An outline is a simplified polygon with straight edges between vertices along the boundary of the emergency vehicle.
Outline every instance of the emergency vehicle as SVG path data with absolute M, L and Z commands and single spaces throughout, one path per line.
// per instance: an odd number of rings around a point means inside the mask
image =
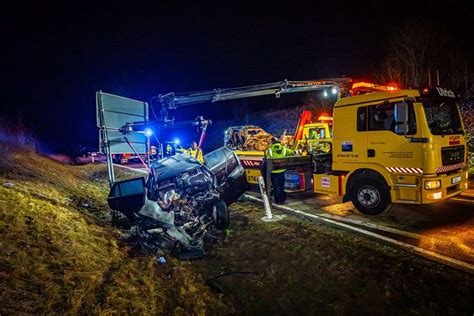
M 270 171 L 276 169 L 299 170 L 302 175 L 301 189 L 319 193 L 343 196 L 345 201 L 352 201 L 356 208 L 364 214 L 377 215 L 388 209 L 392 203 L 421 204 L 437 202 L 453 197 L 467 189 L 468 182 L 466 137 L 455 94 L 451 90 L 440 87 L 431 87 L 423 89 L 399 89 L 393 86 L 380 86 L 365 82 L 354 83 L 348 78 L 311 81 L 291 81 L 229 89 L 216 89 L 205 92 L 177 96 L 173 93 L 163 96 L 162 105 L 171 108 L 187 103 L 212 102 L 255 96 L 274 94 L 278 97 L 283 93 L 311 91 L 338 91 L 339 99 L 334 105 L 333 116 L 332 141 L 328 152 L 313 152 L 309 155 L 271 159 L 267 159 L 267 187 L 271 187 Z M 246 170 L 248 182 L 255 183 L 261 160 L 263 153 L 236 152 Z
M 126 164 L 130 162 L 139 162 L 139 159 L 137 155 L 133 153 L 118 153 L 116 154 L 112 154 L 112 161 L 117 164 Z M 150 146 L 150 157 L 153 159 L 157 154 L 157 150 L 156 146 Z M 142 155 L 142 159 L 147 159 L 146 154 Z
M 330 151 L 332 140 L 331 128 L 332 118 L 326 114 L 320 115 L 315 121 L 311 111 L 305 109 L 300 116 L 295 132 L 290 141 L 285 144 L 286 146 L 303 156 L 310 155 L 314 152 L 326 152 Z M 260 151 L 252 150 L 235 150 L 245 169 L 247 182 L 252 185 L 258 185 L 258 176 L 261 176 L 261 167 L 264 155 L 264 150 Z M 287 190 L 291 192 L 305 190 L 305 174 L 295 169 L 287 171 L 287 178 L 293 178 L 297 175 L 300 177 L 299 182 L 302 184 L 298 187 L 294 187 L 294 181 L 290 181 L 287 186 Z

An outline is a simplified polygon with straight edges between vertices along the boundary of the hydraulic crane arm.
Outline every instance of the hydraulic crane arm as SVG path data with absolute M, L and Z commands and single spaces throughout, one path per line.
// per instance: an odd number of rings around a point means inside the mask
M 163 110 L 170 109 L 176 109 L 179 107 L 200 103 L 221 101 L 269 95 L 274 94 L 277 98 L 282 94 L 330 89 L 335 87 L 347 91 L 347 86 L 351 83 L 351 79 L 347 78 L 337 78 L 333 79 L 326 79 L 310 81 L 290 81 L 286 80 L 278 82 L 248 86 L 232 88 L 216 89 L 205 91 L 185 93 L 181 93 L 177 94 L 173 92 L 157 96 L 154 99 L 158 98 Z

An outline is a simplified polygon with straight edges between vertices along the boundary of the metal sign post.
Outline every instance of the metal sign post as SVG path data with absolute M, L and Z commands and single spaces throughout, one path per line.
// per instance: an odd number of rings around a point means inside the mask
M 142 125 L 148 123 L 148 104 L 144 102 L 106 93 L 99 90 L 96 94 L 96 108 L 97 126 L 99 129 L 100 145 L 99 147 L 101 152 L 106 155 L 109 184 L 111 188 L 115 181 L 115 176 L 113 166 L 113 161 L 112 154 L 135 153 L 140 158 L 140 154 L 149 154 L 149 141 L 142 131 L 136 131 L 131 127 L 137 125 L 138 123 Z

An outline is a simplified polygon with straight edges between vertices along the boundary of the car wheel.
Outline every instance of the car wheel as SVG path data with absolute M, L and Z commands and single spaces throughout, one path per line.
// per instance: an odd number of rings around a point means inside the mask
M 364 177 L 356 180 L 354 184 L 351 195 L 351 199 L 355 207 L 362 213 L 366 215 L 378 215 L 390 209 L 391 205 L 390 193 L 388 187 L 378 179 L 370 177 Z
M 228 229 L 229 225 L 229 215 L 228 211 L 227 206 L 223 200 L 219 200 L 214 203 L 213 208 L 213 217 L 215 221 L 215 227 L 220 230 Z

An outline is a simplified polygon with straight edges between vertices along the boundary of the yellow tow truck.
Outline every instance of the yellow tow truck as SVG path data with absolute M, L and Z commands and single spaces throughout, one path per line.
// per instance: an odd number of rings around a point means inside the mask
M 271 187 L 270 173 L 273 168 L 296 170 L 304 175 L 303 190 L 311 190 L 318 193 L 342 196 L 344 201 L 351 201 L 360 212 L 371 215 L 377 215 L 388 209 L 393 203 L 412 204 L 424 204 L 442 201 L 457 195 L 467 189 L 468 181 L 466 139 L 456 96 L 453 91 L 442 87 L 432 87 L 421 89 L 401 89 L 391 86 L 381 86 L 362 82 L 354 83 L 350 78 L 310 81 L 285 81 L 277 83 L 227 89 L 215 89 L 198 95 L 190 94 L 163 102 L 169 107 L 172 102 L 193 103 L 207 101 L 220 101 L 255 96 L 274 94 L 278 97 L 283 93 L 311 91 L 337 91 L 338 99 L 333 110 L 332 138 L 329 151 L 320 151 L 302 156 L 267 159 L 267 187 Z M 259 174 L 263 152 L 236 152 L 246 170 L 248 182 L 254 183 Z
M 393 203 L 408 204 L 422 204 L 438 202 L 455 196 L 467 189 L 468 183 L 467 160 L 467 151 L 465 133 L 455 95 L 451 90 L 439 87 L 400 90 L 383 87 L 376 87 L 368 93 L 342 98 L 335 103 L 334 112 L 332 151 L 325 153 L 313 154 L 310 162 L 304 157 L 280 158 L 270 162 L 271 168 L 281 168 L 285 166 L 307 166 L 307 170 L 312 169 L 313 192 L 343 196 L 345 201 L 351 201 L 360 212 L 370 215 L 376 215 L 388 210 Z
M 367 214 L 378 214 L 387 209 L 392 203 L 421 204 L 437 202 L 455 196 L 468 188 L 467 151 L 465 133 L 455 95 L 451 90 L 439 87 L 434 88 L 379 91 L 340 99 L 334 106 L 333 147 L 330 159 L 322 172 L 313 174 L 314 192 L 344 195 L 347 200 L 351 200 L 358 210 Z

